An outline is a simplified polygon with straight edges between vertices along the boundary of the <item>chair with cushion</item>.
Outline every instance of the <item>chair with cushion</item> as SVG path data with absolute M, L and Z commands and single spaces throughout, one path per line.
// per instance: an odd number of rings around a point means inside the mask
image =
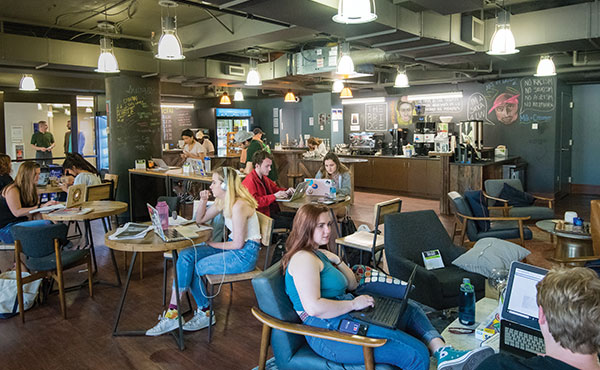
M 524 240 L 531 240 L 533 235 L 530 229 L 523 225 L 524 221 L 528 220 L 530 216 L 520 217 L 512 216 L 514 217 L 489 216 L 489 212 L 486 205 L 485 199 L 481 191 L 474 191 L 470 192 L 465 192 L 465 198 L 456 192 L 447 193 L 450 200 L 453 205 L 457 222 L 461 226 L 460 233 L 460 244 L 463 245 L 466 234 L 471 242 L 475 242 L 480 239 L 487 237 L 492 237 L 502 239 L 519 239 L 521 247 L 524 243 Z
M 278 262 L 251 280 L 259 308 L 252 308 L 252 313 L 263 325 L 258 369 L 264 369 L 269 347 L 271 345 L 278 369 L 344 370 L 373 369 L 385 370 L 398 368 L 391 365 L 383 364 L 374 366 L 372 348 L 384 345 L 386 340 L 347 334 L 332 330 L 327 330 L 303 325 L 285 291 L 285 278 L 281 271 L 281 262 Z M 357 351 L 362 350 L 358 346 L 362 346 L 365 357 L 365 364 L 344 364 L 333 362 L 321 357 L 312 350 L 305 339 L 305 335 L 319 337 L 358 345 Z
M 68 228 L 66 224 L 39 224 L 31 226 L 24 223 L 12 226 L 12 231 L 15 241 L 15 256 L 19 310 L 22 321 L 24 322 L 24 316 L 23 285 L 43 277 L 50 277 L 58 283 L 62 316 L 67 319 L 63 270 L 87 263 L 89 293 L 92 297 L 92 263 L 89 249 L 77 250 L 63 250 L 62 245 L 66 244 Z M 21 277 L 22 263 L 30 270 L 31 275 L 27 277 Z M 24 260 L 21 255 L 25 256 Z
M 529 216 L 531 221 L 555 218 L 555 213 L 553 207 L 553 199 L 534 195 L 524 192 L 520 179 L 487 179 L 484 184 L 486 194 L 492 203 L 494 201 L 496 206 L 502 206 L 503 216 L 520 217 Z
M 385 217 L 385 253 L 390 274 L 407 282 L 415 264 L 417 268 L 414 282 L 415 288 L 409 297 L 432 308 L 440 310 L 459 306 L 460 286 L 464 277 L 469 278 L 474 286 L 477 300 L 485 295 L 485 277 L 479 274 L 468 272 L 452 264 L 455 259 L 466 252 L 465 248 L 454 245 L 446 230 L 433 210 L 429 210 L 390 214 Z M 428 271 L 424 266 L 422 252 L 436 250 L 440 251 L 445 267 Z

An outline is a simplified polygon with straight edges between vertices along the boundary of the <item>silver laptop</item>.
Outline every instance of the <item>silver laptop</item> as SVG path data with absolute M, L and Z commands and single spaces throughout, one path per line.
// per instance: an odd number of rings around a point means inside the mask
M 159 169 L 167 170 L 172 169 L 176 169 L 181 167 L 172 166 L 168 166 L 164 160 L 160 158 L 152 158 L 152 161 L 156 164 Z
M 154 232 L 165 242 L 172 242 L 179 241 L 187 239 L 173 227 L 168 227 L 168 230 L 163 230 L 162 227 L 158 211 L 154 207 L 147 203 L 147 206 L 152 224 L 154 228 Z
M 292 196 L 286 199 L 276 199 L 277 201 L 282 202 L 289 202 L 297 200 L 303 197 L 305 194 L 309 184 L 308 182 L 300 182 L 296 187 L 294 192 Z
M 538 321 L 537 289 L 536 284 L 546 276 L 547 270 L 516 261 L 511 264 L 505 298 L 502 310 L 500 334 L 500 351 L 526 358 L 545 353 L 545 345 Z

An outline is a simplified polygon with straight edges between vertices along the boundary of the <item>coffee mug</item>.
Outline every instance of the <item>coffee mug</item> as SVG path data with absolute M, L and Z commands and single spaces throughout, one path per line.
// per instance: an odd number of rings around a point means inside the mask
M 579 217 L 578 216 L 577 212 L 571 211 L 566 211 L 564 215 L 564 221 L 568 223 L 573 223 L 573 219 L 577 217 Z

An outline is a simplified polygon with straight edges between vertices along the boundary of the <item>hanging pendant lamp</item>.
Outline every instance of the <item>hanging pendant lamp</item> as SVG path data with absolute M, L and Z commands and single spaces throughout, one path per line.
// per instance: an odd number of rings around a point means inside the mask
M 342 80 L 335 80 L 332 86 L 332 93 L 339 93 L 343 90 L 344 86 L 344 84 Z
M 395 79 L 394 87 L 397 88 L 406 88 L 410 86 L 409 83 L 408 78 L 405 71 L 399 69 L 397 75 Z
M 250 63 L 250 68 L 248 72 L 246 81 L 245 85 L 248 86 L 261 86 L 262 84 L 261 77 L 258 71 L 257 66 L 257 62 L 251 58 Z
M 520 51 L 516 48 L 515 38 L 510 28 L 510 12 L 503 10 L 498 13 L 496 28 L 490 42 L 490 49 L 486 54 L 493 55 L 506 55 L 515 54 Z
M 534 75 L 534 76 L 539 77 L 548 76 L 552 76 L 556 75 L 556 70 L 555 66 L 551 57 L 547 55 L 540 57 L 540 60 L 537 67 L 537 71 Z
M 338 13 L 331 18 L 335 22 L 345 24 L 357 24 L 370 22 L 376 20 L 377 16 L 375 6 L 375 0 L 339 0 L 338 7 Z
M 232 104 L 231 101 L 230 97 L 229 97 L 227 92 L 224 92 L 220 99 L 220 100 L 219 104 L 224 105 L 230 105 Z
M 107 37 L 102 37 L 100 40 L 100 49 L 101 51 L 98 60 L 96 72 L 103 73 L 116 73 L 120 72 L 117 61 L 112 49 L 112 40 Z
M 353 98 L 352 92 L 350 88 L 348 87 L 344 87 L 340 94 L 340 98 L 343 99 L 349 99 Z
M 234 97 L 233 101 L 244 101 L 244 96 L 242 91 L 240 90 L 236 90 L 234 94 Z
M 292 91 L 293 90 L 289 89 L 284 98 L 284 102 L 289 103 L 296 103 L 297 101 L 297 99 L 295 95 Z
M 158 47 L 158 52 L 154 57 L 158 59 L 169 60 L 181 60 L 185 58 L 182 52 L 183 49 L 177 33 L 177 19 L 176 15 L 170 16 L 169 9 L 177 7 L 177 2 L 166 0 L 162 0 L 158 2 L 162 8 L 166 8 L 167 15 L 161 17 L 162 34 L 159 40 Z
M 38 91 L 34 80 L 32 76 L 33 75 L 25 74 L 21 78 L 19 86 L 19 90 L 24 91 Z

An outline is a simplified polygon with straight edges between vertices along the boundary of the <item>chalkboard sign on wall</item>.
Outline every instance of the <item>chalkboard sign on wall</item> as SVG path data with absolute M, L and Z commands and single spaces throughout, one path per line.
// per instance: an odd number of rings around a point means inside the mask
M 386 131 L 388 124 L 388 114 L 387 103 L 380 103 L 376 104 L 365 104 L 365 131 Z
M 177 108 L 169 107 L 161 108 L 162 118 L 161 117 L 163 128 L 163 142 L 168 143 L 177 144 L 183 130 L 199 126 L 196 123 L 196 111 L 193 109 Z

